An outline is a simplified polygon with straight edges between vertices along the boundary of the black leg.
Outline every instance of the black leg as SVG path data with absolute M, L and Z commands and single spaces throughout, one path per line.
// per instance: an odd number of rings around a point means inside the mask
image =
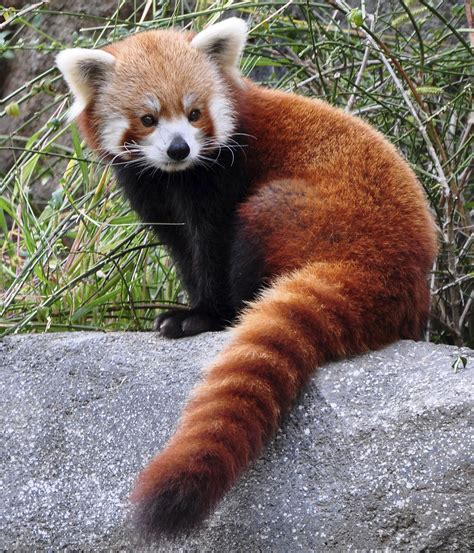
M 238 224 L 236 230 L 235 238 L 232 245 L 231 254 L 229 278 L 230 301 L 233 308 L 236 312 L 242 309 L 245 303 L 253 299 L 265 284 L 264 258 L 261 244 L 256 237 L 252 236 L 250 232 L 246 231 L 242 224 Z
M 222 330 L 228 322 L 224 318 L 201 309 L 196 308 L 187 310 L 173 310 L 162 313 L 155 320 L 155 329 L 161 336 L 169 338 L 178 338 L 195 335 L 204 332 L 215 331 Z

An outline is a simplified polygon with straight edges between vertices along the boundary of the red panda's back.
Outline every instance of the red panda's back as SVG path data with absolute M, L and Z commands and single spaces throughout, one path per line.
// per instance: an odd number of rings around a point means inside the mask
M 244 130 L 250 135 L 247 157 L 254 180 L 255 194 L 240 210 L 247 224 L 266 244 L 272 271 L 279 272 L 297 267 L 310 260 L 333 261 L 356 260 L 391 271 L 403 266 L 415 264 L 424 272 L 429 271 L 436 248 L 435 227 L 420 185 L 413 172 L 391 144 L 377 131 L 358 118 L 346 114 L 325 103 L 286 93 L 250 86 L 245 92 Z

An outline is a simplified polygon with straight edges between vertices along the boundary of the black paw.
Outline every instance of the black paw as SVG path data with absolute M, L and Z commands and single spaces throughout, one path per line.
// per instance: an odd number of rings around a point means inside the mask
M 161 314 L 156 318 L 154 327 L 161 337 L 176 338 L 195 335 L 204 332 L 222 330 L 225 326 L 223 321 L 217 317 L 201 311 L 193 310 L 173 310 Z

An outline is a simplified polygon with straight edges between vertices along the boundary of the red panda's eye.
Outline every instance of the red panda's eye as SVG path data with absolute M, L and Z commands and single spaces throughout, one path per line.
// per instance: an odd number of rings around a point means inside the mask
M 194 122 L 198 120 L 201 116 L 201 111 L 198 109 L 193 109 L 190 113 L 188 118 L 190 122 Z
M 140 119 L 142 123 L 145 127 L 151 127 L 155 125 L 156 125 L 157 121 L 155 117 L 153 115 L 147 114 L 143 116 Z

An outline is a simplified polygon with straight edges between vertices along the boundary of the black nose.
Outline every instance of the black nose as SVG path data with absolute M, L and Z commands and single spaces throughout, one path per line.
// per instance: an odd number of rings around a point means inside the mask
M 189 155 L 190 151 L 189 145 L 186 142 L 182 137 L 178 135 L 178 136 L 174 137 L 167 151 L 168 156 L 172 159 L 176 161 L 180 161 L 185 159 Z

